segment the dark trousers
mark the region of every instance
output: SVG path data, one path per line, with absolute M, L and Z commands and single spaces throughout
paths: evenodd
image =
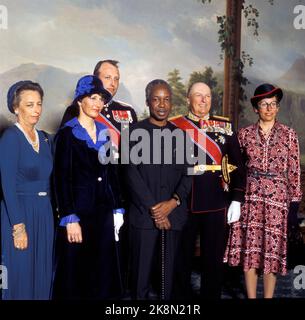
M 223 259 L 227 238 L 226 215 L 226 210 L 216 212 L 212 212 L 201 214 L 191 214 L 182 234 L 181 241 L 181 252 L 178 257 L 177 274 L 176 281 L 177 299 L 192 299 L 191 280 L 192 264 L 195 248 L 195 244 L 198 232 L 200 235 L 200 258 L 201 286 L 200 293 L 203 298 L 212 299 L 220 299 L 223 279 L 224 269 Z
M 161 231 L 157 229 L 142 229 L 131 226 L 132 256 L 132 282 L 131 286 L 132 292 L 132 298 L 143 300 L 148 299 L 148 295 L 151 288 L 151 281 L 153 273 L 160 273 L 159 270 L 153 269 L 156 267 L 155 260 L 156 256 L 161 254 L 161 244 L 160 239 L 161 235 Z M 169 230 L 164 232 L 165 233 L 164 252 L 165 262 L 163 266 L 161 264 L 160 268 L 164 268 L 165 277 L 164 288 L 164 298 L 167 300 L 171 298 L 172 294 L 173 280 L 173 276 L 176 254 L 179 241 L 180 231 Z M 161 282 L 161 276 L 160 278 L 160 284 Z

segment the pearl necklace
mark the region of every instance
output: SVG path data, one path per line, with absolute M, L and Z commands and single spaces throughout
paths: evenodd
M 29 144 L 31 145 L 34 150 L 34 151 L 38 153 L 39 151 L 40 144 L 39 143 L 39 138 L 37 130 L 34 127 L 35 137 L 35 141 L 32 141 L 28 135 L 22 127 L 17 121 L 15 124 L 20 130 L 21 130 Z

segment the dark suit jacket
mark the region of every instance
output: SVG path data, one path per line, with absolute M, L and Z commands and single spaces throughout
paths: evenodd
M 181 200 L 182 204 L 171 212 L 168 217 L 170 221 L 173 230 L 181 230 L 187 219 L 187 199 L 191 186 L 191 177 L 187 176 L 187 166 L 184 158 L 181 164 L 175 164 L 176 160 L 177 148 L 176 141 L 173 141 L 173 146 L 168 151 L 172 153 L 173 159 L 173 164 L 164 164 L 164 153 L 165 147 L 170 145 L 163 142 L 158 144 L 156 141 L 153 141 L 153 129 L 163 133 L 166 128 L 170 132 L 176 129 L 181 133 L 185 141 L 185 135 L 182 130 L 178 129 L 173 125 L 169 123 L 162 128 L 152 124 L 146 119 L 134 125 L 131 131 L 131 135 L 138 129 L 145 129 L 147 133 L 150 143 L 147 150 L 143 150 L 143 152 L 150 152 L 150 164 L 132 164 L 127 165 L 127 182 L 131 199 L 130 210 L 130 223 L 134 226 L 146 229 L 151 229 L 155 228 L 154 223 L 149 211 L 152 206 L 162 201 L 168 200 L 172 198 L 173 193 L 177 193 Z M 160 164 L 152 164 L 152 159 L 158 152 L 161 160 Z M 131 146 L 130 155 L 134 154 L 133 149 L 138 141 L 131 141 L 130 146 Z M 145 141 L 145 147 L 149 144 Z
M 98 160 L 98 154 L 97 150 L 88 147 L 86 141 L 80 140 L 73 135 L 71 126 L 60 129 L 55 139 L 56 146 L 55 153 L 55 164 L 54 168 L 55 178 L 55 186 L 60 217 L 72 214 L 83 215 L 94 214 L 97 207 L 103 207 L 107 210 L 111 210 L 115 208 L 121 208 L 120 195 L 120 191 L 115 172 L 116 168 L 112 164 L 102 165 Z

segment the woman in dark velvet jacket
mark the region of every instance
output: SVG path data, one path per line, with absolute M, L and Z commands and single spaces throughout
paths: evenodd
M 103 164 L 98 160 L 106 156 L 107 130 L 103 124 L 94 121 L 103 107 L 111 98 L 110 93 L 104 89 L 102 83 L 97 77 L 88 75 L 81 78 L 77 85 L 73 104 L 78 110 L 79 116 L 68 121 L 58 132 L 56 138 L 55 163 L 55 186 L 60 219 L 57 235 L 56 258 L 56 268 L 54 286 L 54 299 L 103 299 L 114 298 L 120 294 L 121 286 L 118 256 L 115 242 L 118 238 L 118 231 L 123 222 L 124 209 L 121 209 L 119 189 L 114 166 L 110 164 Z

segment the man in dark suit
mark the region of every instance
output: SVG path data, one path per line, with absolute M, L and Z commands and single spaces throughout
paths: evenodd
M 201 294 L 204 298 L 217 299 L 221 298 L 221 292 L 224 268 L 223 261 L 226 243 L 227 225 L 239 220 L 240 212 L 240 205 L 244 197 L 246 178 L 239 143 L 236 135 L 228 118 L 210 115 L 212 97 L 210 88 L 204 83 L 196 82 L 188 90 L 187 99 L 189 106 L 189 112 L 187 116 L 179 116 L 170 121 L 185 131 L 194 132 L 192 139 L 195 145 L 195 157 L 201 154 L 201 159 L 205 158 L 205 163 L 198 163 L 194 170 L 198 173 L 194 175 L 189 207 L 190 211 L 190 219 L 184 231 L 183 240 L 184 245 L 180 279 L 187 281 L 180 289 L 184 298 L 188 291 L 187 289 L 190 282 L 191 264 L 198 230 L 200 237 Z
M 150 82 L 146 88 L 146 101 L 150 114 L 149 118 L 135 124 L 131 130 L 130 139 L 130 152 L 126 153 L 130 162 L 127 169 L 127 182 L 129 186 L 131 199 L 130 210 L 130 232 L 132 247 L 132 299 L 149 299 L 150 279 L 153 272 L 159 272 L 155 269 L 154 258 L 160 251 L 159 241 L 161 237 L 161 251 L 163 258 L 161 262 L 162 273 L 161 298 L 170 299 L 172 295 L 173 275 L 180 234 L 187 218 L 187 198 L 191 185 L 191 179 L 187 174 L 187 168 L 185 160 L 185 135 L 182 130 L 178 129 L 167 120 L 172 107 L 172 96 L 171 89 L 167 82 L 158 79 Z M 179 165 L 178 152 L 182 152 L 182 160 Z M 171 139 L 177 134 L 179 138 Z M 161 135 L 165 138 L 158 139 Z M 172 144 L 167 141 L 171 140 Z

